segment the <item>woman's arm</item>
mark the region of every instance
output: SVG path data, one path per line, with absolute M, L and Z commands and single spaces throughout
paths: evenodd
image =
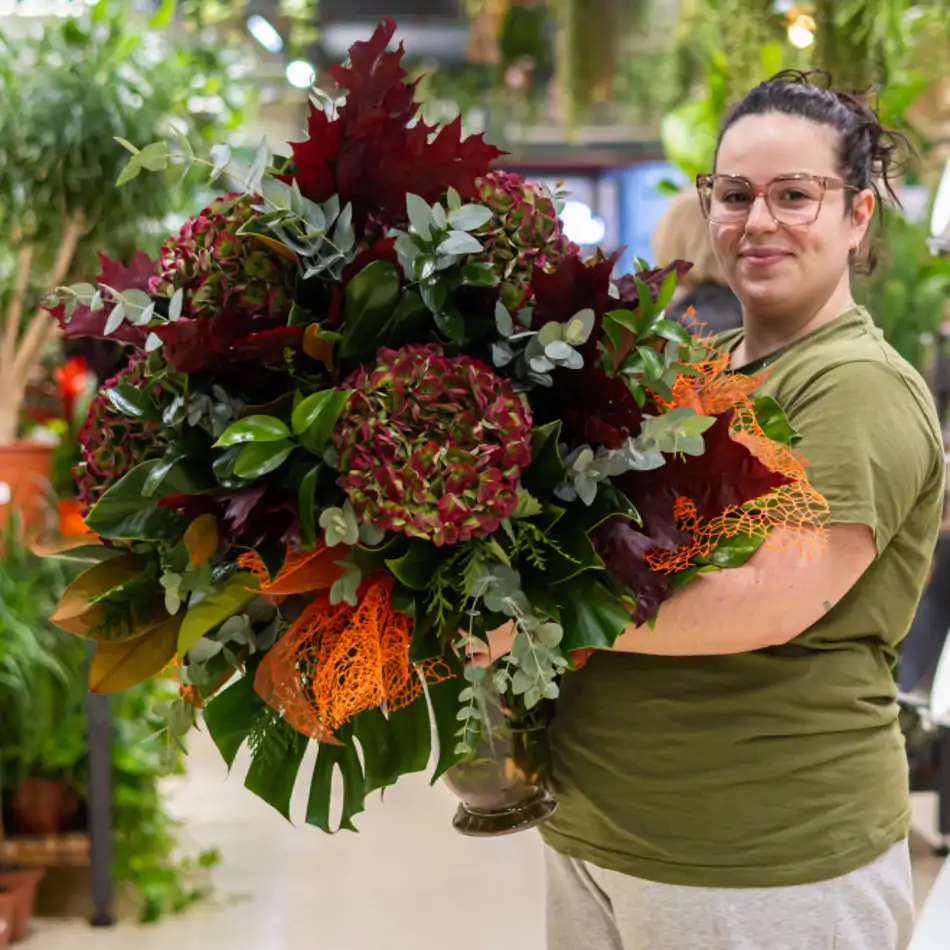
M 701 575 L 662 605 L 654 628 L 630 626 L 617 640 L 614 649 L 622 652 L 670 656 L 726 655 L 748 652 L 788 642 L 812 626 L 847 594 L 877 556 L 872 529 L 862 524 L 834 524 L 828 530 L 825 551 L 810 557 L 802 553 L 802 545 L 775 534 L 775 544 L 763 545 L 745 566 Z M 510 624 L 490 633 L 489 640 L 492 661 L 510 652 L 513 632 Z M 472 659 L 483 664 L 489 661 L 487 656 Z
M 786 643 L 807 630 L 844 597 L 871 564 L 877 554 L 871 528 L 858 524 L 838 524 L 830 526 L 825 551 L 809 558 L 794 541 L 776 537 L 777 545 L 765 545 L 742 567 L 701 575 L 661 607 L 654 629 L 630 626 L 617 640 L 614 649 L 624 652 L 673 656 L 723 655 L 747 652 Z

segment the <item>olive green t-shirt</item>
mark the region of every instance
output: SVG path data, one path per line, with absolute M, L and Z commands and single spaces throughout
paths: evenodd
M 731 656 L 675 657 L 598 653 L 582 670 L 565 676 L 551 732 L 554 790 L 561 808 L 543 829 L 545 840 L 557 850 L 600 866 L 656 882 L 709 887 L 783 886 L 816 882 L 845 874 L 871 862 L 909 832 L 908 771 L 892 672 L 898 646 L 910 625 L 929 568 L 941 520 L 945 471 L 942 440 L 931 397 L 919 374 L 886 343 L 866 312 L 857 308 L 745 371 L 772 370 L 759 392 L 776 397 L 803 438 L 798 448 L 809 461 L 809 479 L 829 502 L 832 523 L 864 523 L 873 529 L 879 556 L 841 602 L 812 627 L 787 645 Z M 742 335 L 734 332 L 722 341 L 733 349 Z

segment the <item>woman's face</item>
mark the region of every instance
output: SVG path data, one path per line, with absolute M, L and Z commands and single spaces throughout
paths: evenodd
M 711 240 L 726 279 L 748 313 L 766 316 L 817 312 L 849 277 L 851 250 L 858 248 L 867 230 L 874 207 L 874 194 L 867 190 L 858 194 L 829 189 L 825 192 L 816 221 L 790 226 L 776 223 L 763 197 L 756 197 L 745 221 L 725 224 L 710 223 Z M 715 173 L 741 176 L 759 190 L 779 176 L 802 174 L 841 179 L 837 158 L 837 134 L 834 128 L 805 119 L 776 113 L 743 117 L 726 131 L 720 146 Z M 845 201 L 852 198 L 850 212 Z

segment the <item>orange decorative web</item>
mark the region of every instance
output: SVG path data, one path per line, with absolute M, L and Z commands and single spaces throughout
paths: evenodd
M 284 563 L 276 578 L 270 580 L 268 571 L 256 551 L 246 552 L 239 560 L 239 566 L 261 580 L 260 594 L 275 604 L 287 596 L 329 589 L 342 574 L 342 569 L 335 561 L 343 557 L 321 543 L 313 552 L 301 552 L 289 547 Z
M 752 395 L 767 377 L 768 372 L 752 377 L 729 373 L 730 354 L 716 345 L 712 336 L 697 336 L 696 340 L 705 350 L 705 358 L 690 366 L 698 375 L 681 375 L 673 386 L 673 400 L 666 408 L 688 407 L 703 415 L 717 415 L 734 410 L 730 434 L 733 440 L 745 446 L 756 459 L 767 468 L 788 478 L 789 483 L 743 506 L 730 508 L 717 517 L 704 521 L 698 517 L 695 504 L 688 498 L 677 499 L 674 513 L 681 527 L 693 537 L 695 543 L 672 552 L 655 549 L 647 553 L 645 560 L 652 569 L 672 573 L 687 569 L 695 558 L 708 556 L 723 539 L 739 536 L 769 538 L 771 543 L 794 544 L 808 557 L 823 551 L 826 538 L 823 529 L 830 515 L 827 501 L 811 486 L 806 474 L 807 461 L 791 448 L 767 437 L 756 420 Z M 778 542 L 772 533 L 775 528 L 783 529 Z M 702 326 L 694 323 L 690 329 L 695 332 Z
M 367 585 L 356 608 L 344 603 L 333 607 L 326 595 L 318 596 L 269 652 L 256 673 L 255 691 L 298 731 L 318 741 L 333 742 L 332 732 L 360 712 L 383 705 L 392 710 L 409 705 L 421 695 L 423 681 L 436 682 L 452 677 L 447 665 L 436 659 L 415 667 L 408 658 L 413 623 L 404 615 L 394 610 L 391 605 L 392 577 L 375 578 Z

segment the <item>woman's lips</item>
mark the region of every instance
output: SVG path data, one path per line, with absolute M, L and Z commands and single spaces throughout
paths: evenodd
M 792 256 L 787 252 L 775 249 L 761 250 L 745 252 L 740 255 L 740 258 L 747 266 L 757 268 L 765 268 L 770 267 Z

